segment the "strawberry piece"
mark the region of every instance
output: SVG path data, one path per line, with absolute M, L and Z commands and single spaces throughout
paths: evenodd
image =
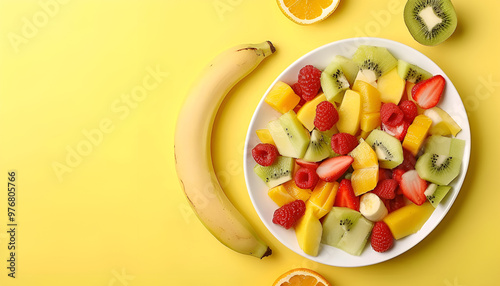
M 412 101 L 408 100 L 404 100 L 398 104 L 399 107 L 402 111 L 404 115 L 404 120 L 410 123 L 412 123 L 414 119 L 418 114 L 418 110 L 417 105 Z
M 319 179 L 319 178 L 315 170 L 308 168 L 301 167 L 295 174 L 295 175 L 294 179 L 297 186 L 302 189 L 310 189 L 314 188 L 317 183 Z
M 331 102 L 327 101 L 323 101 L 318 104 L 316 108 L 316 114 L 314 120 L 314 126 L 320 131 L 326 131 L 332 128 L 336 124 L 339 119 L 339 114 L 335 107 Z
M 278 157 L 279 153 L 277 149 L 273 144 L 265 143 L 259 143 L 259 144 L 255 146 L 252 150 L 252 155 L 255 161 L 260 165 L 265 166 L 269 166 L 273 164 L 277 157 Z
M 413 99 L 420 108 L 427 109 L 432 108 L 438 104 L 443 93 L 445 86 L 446 81 L 441 75 L 437 75 L 425 80 L 420 82 L 413 86 L 411 93 Z
M 403 112 L 396 104 L 392 103 L 386 103 L 381 106 L 380 113 L 381 122 L 386 125 L 391 127 L 395 127 L 402 123 L 403 122 L 404 114 Z
M 400 185 L 402 178 L 402 176 L 406 171 L 402 169 L 393 169 L 392 172 L 392 179 L 396 180 Z
M 409 151 L 404 148 L 403 149 L 403 153 L 404 159 L 402 163 L 398 166 L 395 168 L 400 169 L 406 171 L 415 169 L 416 159 L 414 155 Z
M 338 133 L 334 135 L 333 135 L 331 140 L 331 144 L 332 150 L 336 153 L 340 155 L 346 155 L 350 152 L 355 148 L 356 148 L 359 143 L 356 137 L 348 133 Z
M 410 123 L 406 121 L 402 121 L 402 123 L 401 123 L 395 127 L 390 126 L 383 123 L 381 124 L 382 130 L 386 132 L 390 135 L 396 138 L 402 142 L 404 138 L 410 125 Z
M 354 160 L 351 156 L 339 156 L 337 157 L 330 158 L 322 162 L 316 170 L 316 172 L 321 179 L 328 182 L 332 182 L 336 180 L 342 176 L 352 164 Z
M 427 199 L 424 193 L 427 187 L 427 182 L 421 178 L 419 176 L 416 170 L 412 170 L 405 172 L 402 176 L 402 178 L 400 183 L 400 187 L 402 191 L 404 196 L 417 205 L 422 205 Z
M 396 190 L 398 186 L 399 185 L 397 181 L 393 179 L 384 179 L 386 180 L 379 181 L 376 187 L 375 188 L 372 192 L 378 196 L 382 199 L 390 199 L 388 200 L 395 198 L 396 194 Z
M 381 168 L 379 168 L 379 181 L 386 179 L 392 179 L 392 170 Z
M 299 158 L 294 161 L 298 164 L 298 165 L 302 167 L 311 169 L 316 170 L 318 168 L 319 164 L 318 162 L 312 162 L 306 161 L 302 159 Z
M 301 200 L 296 200 L 284 205 L 276 210 L 273 215 L 273 220 L 272 218 L 273 223 L 280 225 L 287 229 L 293 227 L 300 218 L 304 215 L 306 208 L 305 202 Z
M 298 80 L 300 87 L 303 99 L 307 101 L 314 99 L 319 92 L 321 88 L 321 84 L 320 79 L 322 71 L 318 69 L 311 65 L 306 65 L 299 71 Z
M 339 188 L 335 197 L 334 206 L 341 207 L 345 207 L 350 208 L 354 210 L 359 211 L 360 203 L 360 198 L 356 196 L 352 187 L 351 181 L 347 179 L 343 179 L 339 184 Z
M 384 252 L 388 250 L 393 246 L 394 240 L 393 236 L 389 228 L 386 223 L 382 221 L 377 221 L 372 230 L 370 241 L 373 249 L 378 252 Z

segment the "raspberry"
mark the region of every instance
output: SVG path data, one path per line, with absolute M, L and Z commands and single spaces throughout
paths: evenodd
M 392 103 L 386 103 L 384 104 L 383 104 L 380 110 L 381 121 L 385 124 L 392 127 L 396 127 L 397 126 L 403 122 L 404 114 L 403 112 L 396 104 Z
M 396 190 L 399 184 L 396 180 L 392 179 L 385 179 L 380 181 L 379 181 L 377 185 L 372 192 L 382 199 L 390 199 L 388 200 L 395 198 L 396 194 Z
M 255 146 L 252 150 L 252 155 L 255 161 L 260 165 L 264 166 L 268 166 L 272 165 L 278 156 L 279 154 L 277 148 L 273 144 L 265 143 L 259 143 L 259 144 Z
M 302 96 L 302 91 L 299 83 L 297 82 L 291 86 L 295 94 L 299 96 L 300 98 L 300 102 L 299 100 L 298 106 L 300 106 L 304 105 L 306 101 Z
M 314 122 L 315 127 L 320 131 L 326 131 L 332 128 L 336 124 L 339 119 L 339 116 L 337 111 L 332 103 L 328 101 L 323 101 L 318 104 L 316 108 L 316 113 L 315 117 Z
M 316 97 L 320 90 L 321 86 L 320 77 L 322 72 L 318 69 L 311 65 L 306 65 L 299 71 L 298 80 L 302 94 L 302 98 L 309 101 Z
M 331 140 L 331 144 L 332 150 L 336 153 L 340 155 L 345 155 L 352 151 L 358 144 L 358 141 L 356 137 L 348 133 L 338 133 L 334 135 L 333 135 Z
M 415 169 L 416 159 L 411 152 L 403 148 L 403 153 L 404 159 L 402 163 L 395 168 L 400 169 L 406 171 Z
M 392 247 L 394 239 L 392 234 L 389 228 L 386 223 L 382 221 L 377 221 L 379 222 L 376 222 L 372 230 L 371 239 L 371 245 L 374 250 L 378 252 L 384 252 L 388 250 Z
M 379 168 L 379 181 L 386 179 L 391 179 L 392 177 L 392 170 L 381 168 Z
M 414 119 L 418 114 L 418 110 L 417 105 L 413 102 L 409 100 L 403 100 L 399 105 L 399 107 L 402 111 L 404 115 L 404 120 L 410 123 L 412 123 Z
M 399 184 L 401 182 L 402 176 L 406 171 L 405 171 L 401 169 L 393 169 L 392 174 L 392 179 L 396 180 Z
M 295 174 L 295 178 L 294 179 L 297 186 L 302 189 L 310 189 L 314 188 L 317 183 L 319 178 L 315 170 L 310 168 L 301 167 Z
M 306 207 L 305 202 L 301 200 L 296 200 L 284 205 L 276 210 L 275 210 L 272 221 L 274 223 L 282 226 L 287 229 L 293 227 L 298 220 L 304 215 Z
M 403 194 L 397 194 L 395 198 L 389 201 L 389 209 L 388 207 L 389 212 L 392 212 L 406 205 L 405 198 Z

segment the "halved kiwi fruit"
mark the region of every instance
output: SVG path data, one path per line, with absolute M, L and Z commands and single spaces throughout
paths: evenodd
M 424 45 L 431 46 L 438 45 L 450 37 L 456 29 L 457 23 L 457 16 L 454 8 L 450 0 L 408 0 L 405 6 L 404 13 L 404 17 L 405 23 L 410 33 L 416 41 Z

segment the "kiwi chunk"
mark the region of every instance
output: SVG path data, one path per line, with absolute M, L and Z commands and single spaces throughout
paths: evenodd
M 321 242 L 328 245 L 338 248 L 350 254 L 358 256 L 362 253 L 373 227 L 373 223 L 365 218 L 357 211 L 343 207 L 333 207 L 331 211 L 326 215 L 323 221 L 323 232 Z
M 294 166 L 294 159 L 290 157 L 278 156 L 276 160 L 272 165 L 268 166 L 262 166 L 257 164 L 254 168 L 254 172 L 264 181 L 269 188 L 275 187 L 292 179 L 292 174 Z
M 436 208 L 443 199 L 451 189 L 451 186 L 439 186 L 435 184 L 431 183 L 429 185 L 424 193 L 426 196 L 429 202 Z
M 432 74 L 421 68 L 417 66 L 407 62 L 400 59 L 399 58 L 397 67 L 398 71 L 398 74 L 402 79 L 413 83 L 417 83 L 423 80 L 425 80 L 432 77 Z
M 448 185 L 451 181 L 457 177 L 460 171 L 461 163 L 461 158 L 444 155 L 441 155 L 433 153 L 425 153 L 419 157 L 416 163 L 415 168 L 419 176 L 423 179 L 435 184 L 440 185 Z
M 327 99 L 328 100 L 332 100 L 337 102 L 341 102 L 343 97 L 343 92 L 350 87 L 349 81 L 345 75 L 342 68 L 340 64 L 334 61 L 328 65 L 326 69 L 322 73 L 320 79 L 322 89 Z
M 298 119 L 294 111 L 290 109 L 290 111 L 282 115 L 277 119 L 269 122 L 267 127 L 275 143 L 278 150 L 281 155 L 296 158 L 302 158 L 304 155 L 309 144 L 309 139 L 310 135 L 309 133 Z
M 373 73 L 376 79 L 385 74 L 397 66 L 397 59 L 385 48 L 376 46 L 360 45 L 353 55 L 352 60 L 357 64 L 359 69 L 365 73 L 369 71 Z
M 313 129 L 308 147 L 303 158 L 306 161 L 313 162 L 317 162 L 323 160 L 331 155 L 331 136 L 326 132 L 322 132 L 316 129 Z
M 455 30 L 457 25 L 457 16 L 454 8 L 450 0 L 408 0 L 404 9 L 404 21 L 410 33 L 415 40 L 423 45 L 432 46 L 440 44 L 451 36 Z
M 392 169 L 396 167 L 402 163 L 404 159 L 403 150 L 401 142 L 397 139 L 384 131 L 378 129 L 374 129 L 368 136 L 365 141 L 374 149 L 377 155 L 379 162 L 380 167 L 387 169 Z

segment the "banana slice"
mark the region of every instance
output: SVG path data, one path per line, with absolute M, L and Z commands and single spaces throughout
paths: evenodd
M 383 219 L 388 213 L 388 211 L 383 202 L 378 196 L 372 193 L 366 193 L 361 197 L 360 202 L 360 213 L 366 218 L 371 221 L 379 221 Z

